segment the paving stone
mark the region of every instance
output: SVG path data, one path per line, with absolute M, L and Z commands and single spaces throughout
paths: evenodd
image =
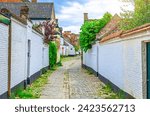
M 101 86 L 103 86 L 103 84 L 98 78 L 93 75 L 89 75 L 85 70 L 81 68 L 81 62 L 80 57 L 75 57 L 73 60 L 69 61 L 63 63 L 63 67 L 61 67 L 52 74 L 49 78 L 48 82 L 43 89 L 42 93 L 40 98 L 43 99 L 96 99 L 100 98 L 98 95 L 98 91 Z

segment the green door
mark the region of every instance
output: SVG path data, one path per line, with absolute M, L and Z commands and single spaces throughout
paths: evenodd
M 150 43 L 147 43 L 147 98 L 150 99 Z

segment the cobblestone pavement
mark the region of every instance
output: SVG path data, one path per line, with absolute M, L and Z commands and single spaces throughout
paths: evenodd
M 97 99 L 99 98 L 98 94 L 98 90 L 103 86 L 103 84 L 98 78 L 93 75 L 89 74 L 88 71 L 85 70 L 81 68 L 81 62 L 80 57 L 75 57 L 74 59 L 63 63 L 63 67 L 61 67 L 52 74 L 49 79 L 48 82 L 43 89 L 41 97 L 41 99 Z

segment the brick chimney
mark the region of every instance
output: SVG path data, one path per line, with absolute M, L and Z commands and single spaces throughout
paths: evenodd
M 58 24 L 58 19 L 55 19 L 56 24 Z
M 28 6 L 21 6 L 20 15 L 21 18 L 28 19 L 29 17 L 29 10 Z
M 37 0 L 32 0 L 32 3 L 37 3 Z
M 2 8 L 0 11 L 1 13 L 7 15 L 5 16 L 10 16 L 11 14 L 9 10 L 5 8 Z
M 88 21 L 88 13 L 84 13 L 84 23 L 87 19 Z

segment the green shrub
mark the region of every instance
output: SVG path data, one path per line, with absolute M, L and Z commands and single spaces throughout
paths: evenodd
M 57 46 L 55 42 L 50 42 L 49 45 L 49 63 L 51 68 L 52 68 L 56 65 L 57 59 Z

